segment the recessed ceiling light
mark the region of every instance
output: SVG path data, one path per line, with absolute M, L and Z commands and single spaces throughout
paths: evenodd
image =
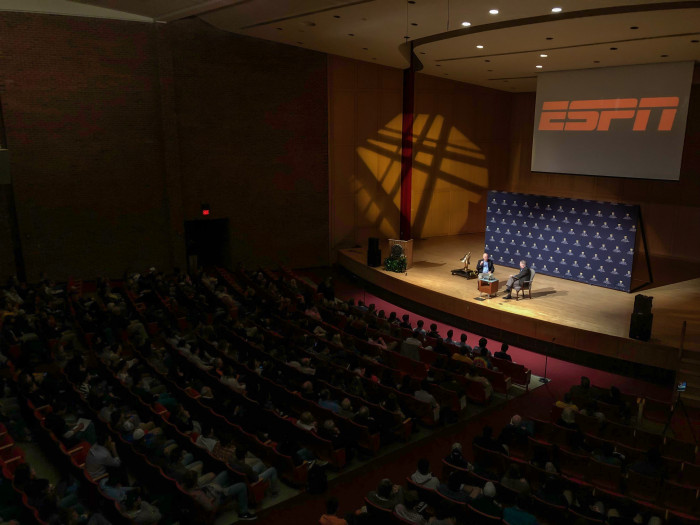
M 487 59 L 485 60 L 483 61 L 487 63 L 491 62 L 489 59 Z
M 632 30 L 636 30 L 640 28 L 637 26 L 631 26 L 630 29 Z
M 546 54 L 540 54 L 540 57 L 545 58 L 549 56 Z
M 660 57 L 665 58 L 669 56 L 668 54 L 664 54 L 660 55 Z
M 276 30 L 283 30 L 283 28 L 281 27 L 277 27 Z
M 491 69 L 486 70 L 489 72 L 493 72 L 495 70 Z
M 546 40 L 553 40 L 553 37 L 546 37 Z
M 349 34 L 348 35 L 348 36 L 353 37 L 356 35 L 351 33 Z
M 462 22 L 462 26 L 467 27 L 468 27 L 472 24 L 471 23 L 467 21 L 463 21 L 465 22 Z
M 483 49 L 485 47 L 482 45 L 477 45 L 476 47 L 479 49 Z
M 699 40 L 695 39 L 694 39 L 689 42 L 693 43 L 697 43 L 700 42 Z
M 419 24 L 415 23 L 411 23 L 412 26 L 416 26 Z
M 562 11 L 562 8 L 560 7 L 555 7 L 550 10 L 554 13 L 558 13 Z
M 499 10 L 497 9 L 493 9 L 489 10 L 489 13 L 493 15 L 495 15 L 499 14 Z
M 436 67 L 441 67 L 441 64 L 436 64 Z
M 535 67 L 539 69 L 543 68 L 543 66 L 541 65 L 536 65 Z
M 369 49 L 366 47 L 361 48 L 366 51 Z
M 597 63 L 596 64 L 601 62 L 599 60 L 595 60 L 594 62 L 593 60 L 593 63 Z
M 616 50 L 619 48 L 615 47 L 611 47 L 610 50 Z
M 337 19 L 341 18 L 341 16 L 339 15 L 334 15 L 333 17 Z

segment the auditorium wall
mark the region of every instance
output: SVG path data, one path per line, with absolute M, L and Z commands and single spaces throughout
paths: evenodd
M 660 278 L 669 273 L 665 264 L 673 264 L 674 272 L 689 277 L 696 274 L 697 264 L 700 260 L 700 244 L 695 241 L 700 237 L 700 154 L 700 86 L 696 69 L 696 81 L 692 87 L 680 181 L 661 181 L 561 174 L 533 173 L 530 169 L 535 101 L 535 93 L 516 94 L 513 100 L 510 165 L 508 178 L 503 188 L 493 188 L 508 191 L 627 203 L 640 205 L 655 277 Z
M 192 19 L 165 25 L 39 14 L 2 12 L 0 18 L 0 92 L 11 160 L 20 231 L 28 278 L 35 281 L 44 270 L 59 281 L 73 275 L 91 278 L 100 273 L 118 277 L 126 270 L 138 271 L 153 265 L 164 268 L 185 264 L 183 221 L 201 218 L 200 203 L 209 202 L 213 218 L 229 217 L 231 261 L 242 259 L 249 265 L 283 262 L 295 266 L 321 265 L 328 261 L 328 220 L 326 55 L 225 33 Z M 10 257 L 0 259 L 0 277 L 14 272 Z M 10 244 L 3 244 L 3 251 L 11 252 Z
M 484 231 L 485 197 L 489 188 L 506 184 L 510 143 L 510 94 L 417 73 L 415 87 L 414 160 L 412 194 L 412 237 L 418 238 Z M 402 92 L 402 70 L 329 55 L 329 120 L 331 208 L 331 247 L 336 248 L 365 244 L 367 237 L 398 238 L 400 203 L 400 159 Z

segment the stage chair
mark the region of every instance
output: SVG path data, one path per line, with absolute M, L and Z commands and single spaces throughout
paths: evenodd
M 531 299 L 531 295 L 532 285 L 536 272 L 534 269 L 530 269 L 530 276 L 529 280 L 523 281 L 520 289 L 516 289 L 516 301 L 518 300 L 521 292 L 524 299 L 527 291 L 528 297 Z

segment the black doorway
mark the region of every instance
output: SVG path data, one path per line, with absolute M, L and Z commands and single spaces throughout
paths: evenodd
M 205 268 L 215 266 L 230 267 L 228 246 L 229 242 L 229 218 L 223 219 L 209 219 L 185 221 L 185 237 L 188 265 L 190 272 L 197 266 Z

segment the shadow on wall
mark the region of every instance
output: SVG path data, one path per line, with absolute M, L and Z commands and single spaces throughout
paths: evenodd
M 414 238 L 421 238 L 468 233 L 469 208 L 471 204 L 481 201 L 488 187 L 489 179 L 485 153 L 443 115 L 418 114 L 414 123 L 414 150 L 412 185 L 412 232 Z M 377 132 L 376 138 L 368 139 L 366 145 L 357 148 L 357 154 L 362 161 L 358 166 L 356 193 L 355 197 L 359 223 L 372 226 L 384 237 L 398 237 L 398 220 L 400 209 L 401 135 L 402 118 L 399 114 Z

